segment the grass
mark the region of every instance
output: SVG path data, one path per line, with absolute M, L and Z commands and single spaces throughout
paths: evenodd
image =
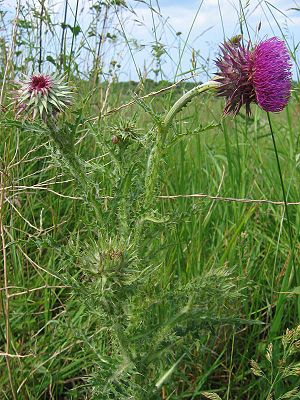
M 296 273 L 290 276 L 286 271 L 293 271 L 292 258 L 299 264 L 299 205 L 288 205 L 290 225 L 287 220 L 284 205 L 249 203 L 202 198 L 162 198 L 156 197 L 201 193 L 239 199 L 267 199 L 283 201 L 282 188 L 267 115 L 254 105 L 252 117 L 220 118 L 224 102 L 208 95 L 195 99 L 177 117 L 159 153 L 160 160 L 155 181 L 149 180 L 149 154 L 156 149 L 156 124 L 188 85 L 141 101 L 141 96 L 164 86 L 148 81 L 137 88 L 139 97 L 133 105 L 94 121 L 90 120 L 106 107 L 113 108 L 133 99 L 126 83 L 116 83 L 116 70 L 110 72 L 111 83 L 97 83 L 94 70 L 89 80 L 77 79 L 76 51 L 68 53 L 66 43 L 60 43 L 65 52 L 62 63 L 78 88 L 73 107 L 58 119 L 59 132 L 75 139 L 75 149 L 89 185 L 82 185 L 41 123 L 16 123 L 7 98 L 7 108 L 1 115 L 1 227 L 3 273 L 1 277 L 0 310 L 3 316 L 0 322 L 0 391 L 2 399 L 203 399 L 210 392 L 224 400 L 243 399 L 278 399 L 297 385 L 297 371 L 280 379 L 283 359 L 286 367 L 297 359 L 297 332 L 280 342 L 286 330 L 300 323 L 297 308 L 298 297 Z M 270 115 L 288 202 L 299 201 L 299 109 L 298 86 L 288 107 L 279 115 Z M 50 23 L 39 9 L 37 31 L 26 25 L 25 29 L 33 38 L 27 51 L 32 54 L 34 41 L 44 41 L 42 25 Z M 76 48 L 78 1 L 72 27 L 71 48 Z M 103 214 L 96 218 L 90 200 L 95 192 Z M 271 340 L 273 344 L 272 363 L 264 355 Z M 103 12 L 99 29 L 105 30 L 108 7 Z M 42 54 L 38 51 L 35 63 L 40 66 Z M 268 380 L 259 375 L 260 368 L 267 373 Z M 252 359 L 259 362 L 254 374 Z M 112 142 L 113 135 L 119 139 L 118 145 Z M 93 65 L 99 66 L 96 52 Z M 292 352 L 284 340 L 290 340 Z M 300 398 L 295 391 L 290 398 Z

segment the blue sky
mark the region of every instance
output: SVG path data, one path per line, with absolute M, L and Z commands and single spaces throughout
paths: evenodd
M 240 21 L 243 17 L 240 8 L 240 3 L 242 3 L 249 33 L 253 42 L 267 37 L 284 35 L 287 42 L 293 50 L 300 41 L 300 0 L 224 0 L 126 0 L 131 10 L 121 10 L 111 19 L 111 24 L 115 26 L 125 35 L 130 47 L 124 43 L 114 48 L 110 46 L 106 52 L 106 59 L 107 65 L 112 58 L 121 64 L 121 79 L 125 80 L 130 79 L 137 80 L 139 75 L 147 75 L 153 78 L 151 71 L 156 66 L 151 52 L 153 44 L 158 42 L 164 46 L 166 53 L 162 56 L 161 63 L 163 73 L 159 77 L 172 81 L 182 78 L 182 73 L 191 70 L 192 66 L 191 59 L 196 60 L 197 80 L 204 80 L 213 73 L 215 69 L 213 61 L 218 53 L 218 45 L 223 41 L 224 37 L 229 38 L 236 34 L 240 33 Z M 78 22 L 84 32 L 92 19 L 88 9 L 96 0 L 80 0 L 80 11 Z M 46 0 L 47 7 L 55 13 L 54 21 L 61 22 L 63 13 L 64 2 L 59 0 Z M 50 46 L 45 46 L 45 55 L 51 53 L 59 44 L 60 33 L 58 32 L 56 44 L 52 39 Z M 75 8 L 76 0 L 68 0 L 69 6 L 69 23 L 73 25 L 73 15 Z M 82 64 L 87 71 L 90 67 L 90 62 L 88 56 L 81 49 Z M 10 9 L 13 15 L 15 0 L 3 0 L 6 7 Z M 93 48 L 93 38 L 88 38 L 89 43 L 83 43 Z M 85 39 L 80 34 L 77 39 L 77 45 Z M 33 4 L 39 5 L 38 0 L 26 0 Z M 249 38 L 244 24 L 245 39 Z M 181 32 L 181 36 L 176 36 L 176 32 Z M 296 79 L 296 67 L 293 73 Z M 297 55 L 299 59 L 300 46 Z M 139 48 L 136 44 L 143 45 Z
M 205 58 L 210 57 L 208 68 L 209 72 L 213 72 L 214 66 L 213 61 L 218 51 L 218 45 L 223 41 L 224 37 L 228 38 L 240 33 L 240 25 L 241 13 L 239 0 L 192 0 L 188 1 L 178 0 L 159 0 L 160 11 L 163 17 L 154 14 L 153 20 L 149 7 L 134 1 L 130 3 L 135 6 L 136 14 L 146 27 L 135 27 L 134 31 L 141 40 L 150 42 L 153 37 L 153 25 L 156 25 L 157 37 L 169 45 L 171 56 L 163 66 L 168 76 L 174 78 L 180 56 L 178 49 L 179 40 L 174 37 L 171 27 L 176 31 L 182 32 L 181 39 L 181 50 L 186 40 L 188 44 L 183 52 L 181 71 L 188 71 L 191 67 L 191 60 L 193 49 Z M 292 49 L 300 42 L 300 2 L 292 0 L 275 0 L 268 2 L 252 0 L 248 1 L 241 1 L 248 28 L 252 41 L 259 40 L 276 35 L 280 37 L 283 35 Z M 244 34 L 247 40 L 248 34 L 244 25 Z M 157 8 L 156 1 L 151 1 L 152 6 Z M 166 18 L 167 24 L 159 23 Z M 142 54 L 138 60 L 142 62 Z M 260 32 L 257 31 L 260 24 Z M 293 72 L 296 76 L 296 68 Z M 294 9 L 299 7 L 299 11 Z

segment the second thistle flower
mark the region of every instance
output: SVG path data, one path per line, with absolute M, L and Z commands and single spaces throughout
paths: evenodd
M 39 117 L 45 121 L 46 121 L 48 117 L 55 116 L 60 112 L 64 111 L 71 102 L 72 98 L 72 92 L 64 80 L 64 76 L 59 76 L 58 74 L 50 75 L 42 74 L 38 73 L 31 76 L 27 76 L 20 84 L 21 85 L 18 91 L 17 99 L 18 107 L 18 115 L 22 113 L 32 119 Z

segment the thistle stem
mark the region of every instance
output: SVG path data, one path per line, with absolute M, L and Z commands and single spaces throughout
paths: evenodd
M 286 292 L 289 287 L 294 274 L 296 272 L 295 261 L 295 257 L 293 243 L 293 238 L 290 218 L 287 204 L 287 200 L 285 188 L 281 169 L 275 137 L 269 113 L 267 113 L 267 116 L 271 134 L 279 174 L 282 192 L 284 204 L 284 208 L 287 220 L 288 229 L 288 233 L 291 251 L 291 262 L 289 262 L 285 273 L 281 287 L 281 292 Z M 279 296 L 276 307 L 276 310 L 274 318 L 271 329 L 271 336 L 275 336 L 279 330 L 282 317 L 283 313 L 283 307 L 286 294 L 282 293 Z M 300 301 L 298 301 L 298 317 L 300 314 Z M 297 284 L 299 279 L 297 278 Z
M 75 153 L 75 151 L 72 146 L 68 147 L 60 139 L 60 132 L 52 121 L 48 121 L 48 127 L 50 130 L 51 136 L 57 147 L 67 163 L 73 175 L 83 190 L 85 194 L 86 198 L 90 204 L 94 209 L 96 216 L 98 222 L 100 223 L 103 218 L 103 213 L 102 208 L 96 198 L 95 187 L 93 183 L 85 173 L 79 160 Z
M 152 202 L 154 196 L 155 190 L 156 181 L 157 179 L 159 162 L 161 157 L 163 146 L 163 137 L 166 132 L 163 127 L 163 126 L 159 125 L 157 131 L 156 141 L 149 155 L 147 168 L 145 182 L 145 202 L 146 210 Z
M 147 168 L 146 172 L 145 183 L 144 212 L 144 216 L 137 223 L 134 240 L 135 244 L 140 237 L 143 225 L 145 215 L 151 207 L 152 202 L 155 195 L 157 178 L 159 171 L 159 164 L 162 156 L 164 144 L 169 129 L 177 113 L 178 113 L 196 96 L 206 91 L 213 89 L 217 89 L 221 84 L 213 80 L 197 86 L 186 93 L 180 98 L 175 103 L 167 114 L 162 122 L 157 125 L 157 133 L 155 143 L 149 155 Z
M 164 120 L 163 124 L 165 133 L 167 133 L 168 129 L 169 129 L 172 122 L 177 113 L 181 111 L 183 107 L 184 107 L 196 96 L 202 93 L 211 89 L 217 89 L 220 85 L 221 84 L 216 81 L 211 80 L 203 84 L 197 86 L 186 93 L 173 105 L 171 109 L 167 114 Z
M 152 148 L 149 155 L 148 160 L 146 171 L 144 188 L 145 186 L 145 192 L 143 204 L 143 209 L 144 211 L 141 218 L 137 221 L 135 229 L 133 242 L 136 244 L 140 239 L 145 219 L 147 214 L 151 208 L 152 203 L 155 196 L 157 179 L 159 167 L 159 165 L 163 150 L 163 138 L 167 132 L 161 124 L 157 128 L 157 132 L 156 139 L 155 143 Z
M 103 214 L 101 206 L 97 200 L 93 182 L 92 182 L 84 172 L 80 163 L 80 160 L 74 155 L 69 155 L 63 154 L 65 158 L 68 163 L 69 167 L 72 171 L 74 176 L 77 180 L 84 191 L 87 200 L 92 206 L 95 212 L 98 222 L 102 222 L 102 214 Z

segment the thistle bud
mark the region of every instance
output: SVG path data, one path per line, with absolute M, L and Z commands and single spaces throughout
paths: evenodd
M 120 141 L 120 137 L 116 135 L 112 136 L 112 140 L 111 138 L 113 144 L 115 145 L 119 143 Z
M 17 97 L 18 115 L 23 114 L 32 119 L 39 117 L 45 121 L 46 121 L 49 116 L 54 116 L 66 109 L 71 102 L 72 96 L 72 92 L 64 81 L 64 77 L 56 74 L 52 75 L 47 75 L 38 73 L 25 77 L 24 80 L 20 82 L 20 87 L 17 93 Z

